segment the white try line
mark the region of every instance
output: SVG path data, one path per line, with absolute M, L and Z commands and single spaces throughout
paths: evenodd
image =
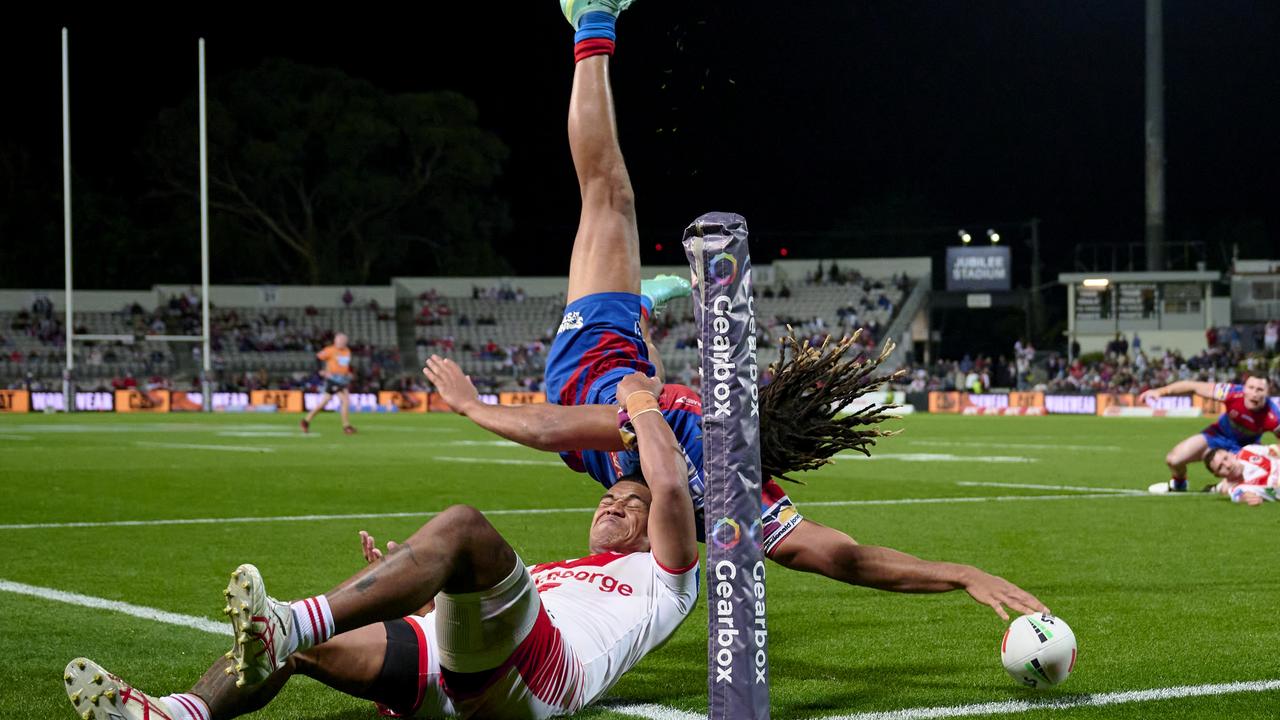
M 599 707 L 615 713 L 651 720 L 706 720 L 707 715 L 693 713 L 657 704 L 629 704 L 611 705 L 606 703 Z
M 291 522 L 307 522 L 360 519 L 430 518 L 439 511 L 414 512 L 322 514 L 303 515 L 211 518 L 180 518 L 164 519 L 0 524 L 0 530 L 65 529 L 80 528 L 162 526 Z M 802 502 L 800 507 L 889 506 L 896 505 L 936 504 L 1093 499 L 1099 498 L 1154 497 L 1143 493 L 1133 495 L 1113 492 L 1092 494 L 1048 495 L 982 496 L 931 498 L 912 498 Z M 583 507 L 579 508 L 549 508 L 482 510 L 482 514 L 495 516 L 510 515 L 532 515 L 574 513 L 593 513 L 596 508 Z
M 1280 680 L 1259 680 L 1217 684 L 1184 686 L 1070 696 L 1056 699 L 1038 700 L 1017 700 L 953 706 L 911 708 L 892 711 L 860 713 L 827 717 L 822 720 L 923 720 L 1068 709 L 1080 707 L 1096 707 L 1121 704 L 1240 693 L 1254 693 L 1280 690 Z
M 970 487 L 985 487 L 1072 491 L 1113 493 L 1120 494 L 1147 495 L 1147 491 L 1132 489 L 1115 488 L 1092 486 L 1078 486 L 997 482 L 993 481 L 980 482 L 972 481 L 957 481 L 956 485 Z
M 33 440 L 31 436 L 24 435 L 8 434 L 0 434 L 0 439 L 5 440 L 13 440 L 26 441 Z
M 274 448 L 255 446 L 225 445 L 182 443 L 173 443 L 149 441 L 135 441 L 135 446 L 165 449 L 182 449 L 258 453 L 275 453 Z
M 0 579 L 0 591 L 39 598 L 78 606 L 112 611 L 143 619 L 190 628 L 213 634 L 230 635 L 232 630 L 229 625 L 204 618 L 180 614 L 128 603 L 9 581 Z

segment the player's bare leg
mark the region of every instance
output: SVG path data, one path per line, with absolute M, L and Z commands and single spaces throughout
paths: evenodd
M 635 207 L 635 197 L 619 144 L 609 72 L 610 55 L 601 54 L 584 58 L 576 64 L 568 118 L 568 131 L 571 152 L 580 187 L 582 206 L 578 230 L 572 251 L 566 303 L 594 293 L 613 292 L 640 293 L 639 241 Z
M 350 390 L 344 389 L 338 393 L 340 404 L 340 415 L 343 431 L 347 434 L 353 434 L 355 431 L 349 420 Z
M 386 653 L 386 630 L 380 624 L 363 627 L 334 637 L 327 643 L 289 657 L 281 667 L 260 684 L 242 687 L 237 685 L 232 661 L 221 655 L 188 692 L 164 697 L 150 696 L 132 688 L 91 661 L 79 658 L 68 665 L 65 675 L 69 697 L 79 712 L 91 706 L 106 713 L 99 716 L 127 718 L 164 717 L 201 720 L 225 720 L 254 712 L 268 705 L 294 674 L 306 675 L 351 696 L 388 704 L 394 698 L 382 697 L 386 690 L 377 686 Z
M 291 605 L 269 598 L 259 572 L 251 565 L 243 565 L 234 572 L 227 590 L 228 604 L 225 611 L 231 618 L 236 637 L 233 652 L 238 683 L 245 687 L 265 681 L 294 652 L 323 644 L 331 635 L 412 614 L 441 592 L 456 594 L 492 589 L 511 577 L 520 568 L 515 552 L 477 509 L 456 505 L 440 513 L 378 563 L 370 565 L 325 594 L 303 599 Z
M 1185 492 L 1187 488 L 1187 468 L 1188 464 L 1201 461 L 1209 447 L 1207 438 L 1203 434 L 1197 433 L 1174 446 L 1166 456 L 1165 461 L 1170 470 L 1171 477 L 1169 481 L 1152 484 L 1148 489 L 1151 493 L 1161 494 L 1172 492 Z
M 309 427 L 315 416 L 320 413 L 333 397 L 330 393 L 325 392 L 322 396 L 317 404 L 305 417 L 301 422 L 304 432 L 309 432 Z

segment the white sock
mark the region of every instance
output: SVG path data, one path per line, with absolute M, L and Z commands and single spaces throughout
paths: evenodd
M 329 639 L 334 633 L 334 625 L 332 613 L 327 599 L 324 594 L 294 602 L 291 606 L 294 616 L 295 635 L 298 643 L 296 650 L 306 650 Z
M 169 709 L 173 720 L 210 720 L 211 716 L 208 707 L 200 697 L 189 693 L 180 693 L 159 698 Z

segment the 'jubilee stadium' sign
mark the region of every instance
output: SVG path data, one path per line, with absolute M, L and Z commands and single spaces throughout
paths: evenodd
M 1011 287 L 1011 270 L 1010 251 L 1008 247 L 994 246 L 990 247 L 948 247 L 946 259 L 946 291 L 1008 291 Z

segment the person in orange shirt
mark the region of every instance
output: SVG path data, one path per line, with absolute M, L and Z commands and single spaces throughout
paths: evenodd
M 311 421 L 330 401 L 335 396 L 339 397 L 341 420 L 344 434 L 355 434 L 355 428 L 350 424 L 349 417 L 350 394 L 349 389 L 352 377 L 351 360 L 351 352 L 348 346 L 348 337 L 342 333 L 337 333 L 334 338 L 334 342 L 315 355 L 326 364 L 322 374 L 325 379 L 324 393 L 319 402 L 300 423 L 304 433 L 309 431 Z

